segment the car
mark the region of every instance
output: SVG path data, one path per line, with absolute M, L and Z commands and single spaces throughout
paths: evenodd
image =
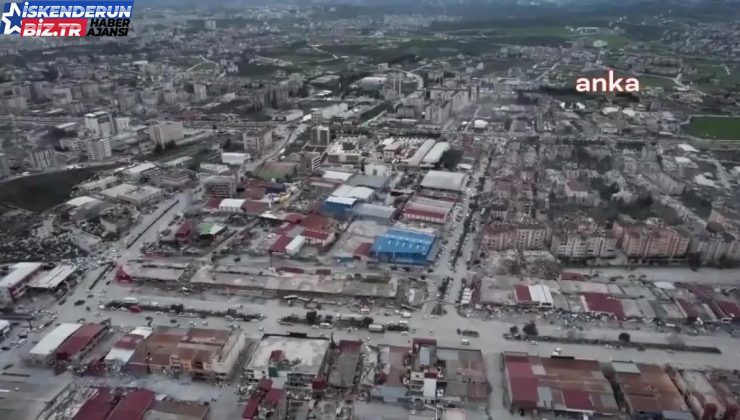
M 81 300 L 78 300 L 74 302 L 74 306 L 80 306 L 84 304 L 85 304 L 85 300 L 79 299 Z
M 177 320 L 173 318 L 174 319 L 170 319 L 170 323 L 177 323 Z

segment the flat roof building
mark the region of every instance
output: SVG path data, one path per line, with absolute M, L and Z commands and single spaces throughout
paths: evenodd
M 384 233 L 384 234 L 377 236 L 373 244 L 371 255 L 381 261 L 406 263 L 415 264 L 424 264 L 428 263 L 435 245 L 437 237 L 432 234 L 416 231 L 391 228 Z
M 329 340 L 322 338 L 306 338 L 276 335 L 267 335 L 259 342 L 246 367 L 247 377 L 250 382 L 258 382 L 263 379 L 271 379 L 275 388 L 312 388 L 316 380 L 325 376 L 327 357 L 330 344 Z
M 422 180 L 421 185 L 422 188 L 430 190 L 438 190 L 442 191 L 460 193 L 464 191 L 468 176 L 464 173 L 432 170 L 427 173 Z
M 41 270 L 44 264 L 36 262 L 18 262 L 4 269 L 5 274 L 0 280 L 0 307 L 9 306 L 24 295 L 32 278 Z

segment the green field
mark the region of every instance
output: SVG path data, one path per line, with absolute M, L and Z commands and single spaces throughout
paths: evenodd
M 692 117 L 689 123 L 684 127 L 684 131 L 694 136 L 712 139 L 735 140 L 740 140 L 740 117 L 702 116 L 703 117 Z

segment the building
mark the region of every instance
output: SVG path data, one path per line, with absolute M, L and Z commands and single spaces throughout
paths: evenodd
M 330 341 L 323 338 L 308 338 L 277 335 L 269 335 L 263 337 L 254 351 L 246 367 L 246 375 L 249 382 L 256 383 L 264 379 L 272 380 L 272 386 L 277 389 L 314 389 L 320 385 L 319 381 L 323 381 L 326 376 L 327 368 L 327 357 L 329 353 Z
M 32 364 L 53 364 L 55 351 L 74 333 L 82 327 L 82 324 L 76 323 L 62 323 L 48 333 L 33 347 L 29 351 L 26 357 L 26 361 Z
M 616 256 L 617 239 L 611 232 L 597 231 L 574 231 L 563 230 L 552 233 L 551 248 L 552 254 L 559 258 L 573 259 L 596 258 L 612 258 Z
M 195 83 L 193 86 L 195 99 L 197 101 L 203 101 L 208 98 L 207 97 L 207 86 L 203 84 L 199 83 Z
M 359 140 L 355 138 L 341 138 L 330 146 L 327 151 L 327 162 L 335 164 L 354 164 L 359 163 L 362 156 L 360 148 L 358 144 Z
M 5 153 L 0 153 L 0 178 L 3 178 L 11 175 L 11 170 L 8 157 Z
M 433 256 L 437 237 L 435 235 L 418 231 L 397 229 L 393 228 L 388 230 L 383 234 L 376 237 L 372 247 L 371 254 L 372 257 L 384 262 L 415 264 L 427 264 Z
M 514 410 L 529 413 L 536 411 L 538 416 L 548 413 L 569 415 L 612 416 L 619 414 L 620 410 L 611 385 L 603 373 L 599 361 L 552 356 L 551 359 L 517 352 L 503 352 L 505 402 Z
M 570 180 L 565 183 L 565 194 L 566 198 L 569 202 L 576 203 L 583 203 L 587 202 L 590 196 L 590 192 L 588 187 L 584 184 L 578 181 L 574 180 Z
M 110 138 L 100 138 L 102 139 L 92 140 L 92 139 L 87 142 L 87 151 L 88 159 L 92 161 L 99 161 L 109 159 L 112 155 L 112 151 L 110 142 Z
M 151 372 L 160 372 L 171 375 L 185 375 L 193 379 L 199 379 L 211 381 L 218 381 L 228 380 L 233 376 L 240 361 L 249 344 L 248 340 L 241 330 L 221 330 L 201 328 L 184 329 L 165 326 L 158 326 L 154 330 L 136 350 L 129 360 L 126 367 L 128 371 L 141 374 L 147 374 Z
M 532 222 L 522 222 L 513 224 L 501 223 L 495 223 L 487 225 L 484 229 L 481 245 L 486 249 L 490 251 L 498 251 L 510 249 L 527 250 L 540 249 L 544 249 L 547 236 L 547 227 L 543 224 Z
M 347 389 L 352 389 L 355 385 L 355 379 L 358 373 L 362 368 L 362 341 L 341 340 L 338 344 L 336 357 L 330 371 L 328 383 L 334 388 Z
M 75 365 L 79 363 L 97 343 L 103 339 L 109 329 L 106 325 L 87 323 L 82 325 L 71 334 L 55 349 L 53 363 L 56 365 Z
M 97 112 L 89 113 L 84 115 L 84 120 L 85 128 L 92 134 L 94 138 L 107 138 L 117 134 L 117 128 L 114 120 L 112 116 L 109 112 L 99 111 Z
M 432 149 L 436 143 L 436 140 L 432 139 L 423 140 L 418 139 L 413 142 L 415 143 L 420 143 L 420 145 L 411 157 L 406 160 L 406 166 L 411 167 L 418 167 L 422 164 L 423 159 Z M 387 156 L 392 159 L 404 144 L 399 141 L 391 144 L 398 144 L 399 146 L 395 146 L 388 150 L 384 149 L 384 158 L 386 158 L 386 151 L 390 152 L 391 155 Z M 411 139 L 404 143 L 412 143 Z
M 139 182 L 138 181 L 148 180 L 153 182 L 157 182 L 160 172 L 159 166 L 151 162 L 146 162 L 127 168 L 121 171 L 123 177 L 131 181 Z
M 613 361 L 610 365 L 612 373 L 610 378 L 615 388 L 621 396 L 628 414 L 633 418 L 665 418 L 690 420 L 694 418 L 680 393 L 667 373 L 659 366 L 640 363 Z
M 182 122 L 170 121 L 165 121 L 163 122 L 153 122 L 149 127 L 149 133 L 150 139 L 155 145 L 163 148 L 169 144 L 184 139 L 184 128 Z
M 231 198 L 236 194 L 237 180 L 235 176 L 213 175 L 203 179 L 202 183 L 205 196 L 215 198 Z
M 135 206 L 143 206 L 158 200 L 162 197 L 163 193 L 162 189 L 146 185 L 134 185 L 123 183 L 107 189 L 100 192 L 101 195 L 111 200 L 119 201 L 131 204 Z
M 310 144 L 315 145 L 321 145 L 328 146 L 331 141 L 331 133 L 330 128 L 325 126 L 318 125 L 310 128 Z
M 244 132 L 242 137 L 244 150 L 255 155 L 260 155 L 271 147 L 273 140 L 273 131 L 270 127 L 257 130 Z
M 242 420 L 256 420 L 281 419 L 285 417 L 287 400 L 286 392 L 282 389 L 274 388 L 272 379 L 261 379 L 247 402 L 242 414 Z
M 421 181 L 422 193 L 430 196 L 456 198 L 465 191 L 465 187 L 469 177 L 464 173 L 431 170 L 427 173 Z
M 740 412 L 740 375 L 735 371 L 717 369 L 704 372 L 692 370 L 677 371 L 669 366 L 666 371 L 688 404 L 695 417 L 699 419 L 737 419 Z
M 623 251 L 628 258 L 642 259 L 669 258 L 676 258 L 685 256 L 689 248 L 690 238 L 689 234 L 679 227 L 672 227 L 647 224 L 623 226 L 618 222 L 614 222 L 614 232 L 621 232 L 622 234 L 620 243 Z
M 441 159 L 444 154 L 451 149 L 450 143 L 446 142 L 437 142 L 432 148 L 424 157 L 422 160 L 421 165 L 427 167 L 432 167 L 440 162 Z
M 439 347 L 435 339 L 425 338 L 414 338 L 409 346 L 380 346 L 378 350 L 376 384 L 371 391 L 371 396 L 379 399 L 386 403 L 417 402 L 432 404 L 454 405 L 458 407 L 480 408 L 487 406 L 490 390 L 486 375 L 486 366 L 480 350 Z
M 425 222 L 439 224 L 444 224 L 448 221 L 454 206 L 453 202 L 442 200 L 437 200 L 425 197 L 414 197 L 412 200 L 408 201 L 404 208 L 402 213 L 404 220 Z
M 57 167 L 59 164 L 57 154 L 53 148 L 38 148 L 30 153 L 30 161 L 31 165 L 34 170 L 42 171 L 48 169 Z
M 24 296 L 32 279 L 41 271 L 43 264 L 35 262 L 19 262 L 7 267 L 3 267 L 1 272 L 2 276 L 0 280 L 0 308 L 12 306 L 16 301 Z

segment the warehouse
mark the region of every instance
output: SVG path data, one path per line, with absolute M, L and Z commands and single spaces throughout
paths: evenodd
M 45 364 L 51 362 L 51 357 L 60 346 L 75 332 L 82 327 L 82 324 L 74 323 L 63 323 L 58 326 L 41 339 L 29 352 L 27 356 L 27 361 L 31 363 L 38 363 Z
M 412 264 L 425 264 L 429 263 L 433 254 L 433 249 L 436 242 L 436 235 L 410 230 L 394 229 L 390 229 L 385 233 L 377 237 L 374 242 L 372 247 L 371 256 L 381 261 Z
M 78 361 L 103 338 L 108 329 L 105 325 L 88 323 L 83 325 L 70 335 L 55 351 L 56 359 L 57 363 L 72 363 Z
M 406 162 L 407 166 L 414 167 L 418 167 L 422 162 L 424 158 L 432 149 L 436 143 L 436 140 L 432 139 L 426 139 L 421 145 L 415 152 Z
M 464 191 L 468 178 L 466 174 L 462 173 L 443 171 L 429 171 L 422 180 L 421 185 L 425 194 L 436 196 L 456 196 Z
M 438 200 L 430 198 L 416 196 L 404 206 L 403 214 L 404 220 L 415 220 L 425 222 L 440 224 L 445 224 L 448 220 L 455 203 L 444 200 Z
M 397 211 L 396 207 L 364 203 L 361 203 L 353 208 L 353 214 L 356 219 L 371 220 L 381 224 L 391 224 Z
M 331 196 L 321 205 L 321 212 L 326 215 L 333 217 L 341 218 L 350 216 L 354 205 L 359 201 L 355 198 L 351 198 Z
M 63 283 L 67 284 L 71 281 L 78 267 L 74 265 L 60 265 L 49 271 L 43 272 L 29 283 L 30 288 L 42 291 L 51 291 L 55 290 Z
M 0 307 L 8 306 L 20 298 L 26 293 L 27 287 L 32 279 L 41 269 L 44 264 L 35 262 L 20 262 L 8 267 L 3 267 L 2 272 L 4 275 L 0 280 Z
M 430 151 L 426 154 L 422 160 L 421 165 L 424 166 L 431 167 L 439 163 L 442 157 L 451 147 L 448 142 L 439 142 L 434 145 Z
M 546 412 L 579 415 L 586 414 L 595 415 L 617 415 L 620 411 L 611 384 L 604 375 L 598 361 L 556 357 L 546 358 L 515 352 L 504 352 L 503 357 L 506 397 L 511 409 L 529 413 L 537 410 L 537 415 L 547 417 Z
M 243 207 L 246 201 L 247 200 L 241 199 L 234 199 L 228 198 L 222 200 L 219 204 L 218 208 L 219 212 L 230 213 L 240 213 L 244 212 Z

